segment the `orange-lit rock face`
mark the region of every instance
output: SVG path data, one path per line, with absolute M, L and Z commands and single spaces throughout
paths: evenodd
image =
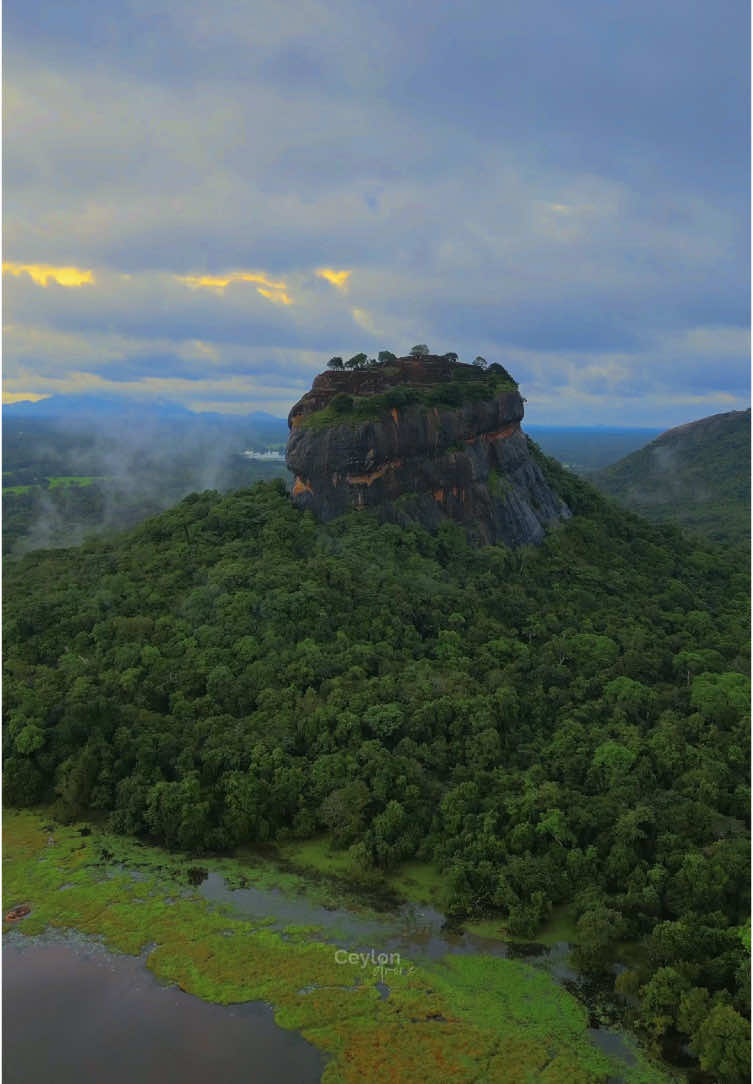
M 313 490 L 309 484 L 305 482 L 298 476 L 295 480 L 291 493 L 294 498 L 304 493 L 308 493 L 313 494 Z
M 440 503 L 446 503 L 449 495 L 461 503 L 466 500 L 466 490 L 453 485 L 448 491 L 442 488 L 435 490 L 433 494 L 434 500 Z
M 489 432 L 481 433 L 471 437 L 465 438 L 467 443 L 472 443 L 478 440 L 491 441 L 508 438 L 520 429 L 520 424 L 516 422 L 505 426 L 498 430 L 493 432 Z
M 376 507 L 384 518 L 399 522 L 416 520 L 431 530 L 449 516 L 465 526 L 470 536 L 483 543 L 502 541 L 512 545 L 541 541 L 547 524 L 570 513 L 547 485 L 536 463 L 531 458 L 520 426 L 524 403 L 516 390 L 505 390 L 490 398 L 473 398 L 456 406 L 440 404 L 427 407 L 418 402 L 386 408 L 369 420 L 344 419 L 329 425 L 308 426 L 301 423 L 310 412 L 325 408 L 336 393 L 358 396 L 381 394 L 393 387 L 441 383 L 452 370 L 445 358 L 432 358 L 425 365 L 415 359 L 399 359 L 396 365 L 353 373 L 329 372 L 316 377 L 313 388 L 290 412 L 287 463 L 296 478 L 291 494 L 295 505 L 310 509 L 320 520 L 329 520 L 352 509 Z M 488 484 L 491 472 L 495 475 L 494 493 Z
M 399 459 L 384 464 L 375 470 L 364 474 L 348 474 L 345 481 L 350 485 L 362 485 L 371 486 L 376 480 L 385 476 L 388 472 L 396 470 L 402 465 L 403 461 Z

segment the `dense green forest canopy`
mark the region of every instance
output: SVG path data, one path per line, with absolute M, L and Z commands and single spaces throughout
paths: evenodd
M 89 541 L 77 549 L 37 552 L 7 564 L 5 582 L 5 800 L 21 806 L 54 798 L 63 817 L 100 812 L 114 829 L 196 851 L 327 833 L 349 854 L 354 878 L 416 856 L 444 869 L 454 919 L 502 912 L 513 935 L 531 936 L 555 906 L 568 902 L 578 918 L 579 963 L 594 972 L 610 968 L 618 942 L 637 946 L 632 966 L 616 980 L 621 993 L 640 997 L 639 1024 L 656 1038 L 673 1029 L 689 1036 L 704 1065 L 725 1080 L 746 1079 L 748 984 L 744 928 L 748 915 L 748 562 L 744 551 L 690 540 L 672 527 L 655 527 L 614 505 L 532 447 L 549 480 L 575 513 L 537 548 L 468 547 L 462 530 L 449 522 L 436 534 L 379 523 L 373 513 L 352 513 L 324 526 L 292 507 L 280 481 L 231 494 L 198 493 L 118 539 Z

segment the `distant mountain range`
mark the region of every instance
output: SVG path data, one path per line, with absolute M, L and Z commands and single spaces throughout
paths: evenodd
M 25 400 L 3 405 L 3 415 L 7 417 L 27 417 L 37 419 L 68 418 L 100 420 L 104 417 L 137 415 L 155 418 L 173 419 L 177 418 L 210 420 L 215 419 L 277 423 L 286 424 L 286 420 L 264 411 L 255 411 L 244 415 L 192 411 L 180 404 L 161 399 L 144 401 L 124 398 L 111 398 L 77 395 L 54 395 L 37 401 Z
M 749 409 L 713 415 L 666 431 L 650 443 L 601 471 L 589 475 L 589 479 L 601 490 L 650 520 L 671 522 L 700 532 L 717 541 L 742 542 L 750 538 L 750 437 L 751 413 Z

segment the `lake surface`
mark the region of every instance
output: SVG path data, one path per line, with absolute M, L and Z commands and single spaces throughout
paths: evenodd
M 201 1001 L 174 987 L 162 986 L 146 968 L 144 958 L 111 954 L 84 938 L 49 935 L 27 939 L 19 933 L 3 937 L 3 1084 L 131 1084 L 169 1084 L 174 1081 L 184 1084 L 250 1084 L 313 1084 L 321 1079 L 324 1063 L 320 1053 L 297 1033 L 280 1029 L 274 1022 L 272 1008 L 258 1001 L 225 1007 Z

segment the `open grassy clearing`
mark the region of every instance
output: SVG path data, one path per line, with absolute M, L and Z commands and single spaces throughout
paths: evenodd
M 54 476 L 47 479 L 50 489 L 71 486 L 87 486 L 98 480 L 103 480 L 103 476 Z

